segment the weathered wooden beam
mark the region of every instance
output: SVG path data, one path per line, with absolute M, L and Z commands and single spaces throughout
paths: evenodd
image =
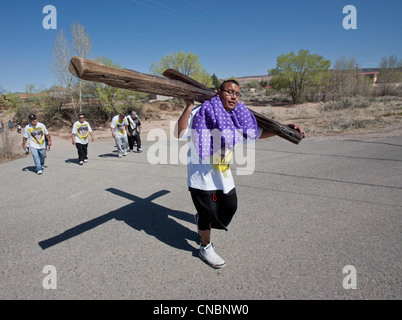
M 186 83 L 193 86 L 204 90 L 209 92 L 214 95 L 216 94 L 216 91 L 215 91 L 208 87 L 189 77 L 183 74 L 176 70 L 172 69 L 166 69 L 163 73 L 162 75 L 169 79 L 176 80 Z
M 132 70 L 109 67 L 95 61 L 75 56 L 70 59 L 69 71 L 78 78 L 90 81 L 99 82 L 115 87 L 125 89 L 160 95 L 177 97 L 182 98 L 189 99 L 200 102 L 210 99 L 214 96 L 210 92 L 179 81 L 167 79 L 161 77 L 140 73 Z
M 278 122 L 268 118 L 262 115 L 251 109 L 249 109 L 254 115 L 256 119 L 259 126 L 264 129 L 297 145 L 303 139 L 303 135 L 300 132 Z
M 251 109 L 249 109 L 254 115 L 256 119 L 259 126 L 264 129 L 289 141 L 297 144 L 303 139 L 303 135 L 299 132 L 287 126 L 266 117 Z M 168 69 L 162 74 L 166 77 L 181 81 L 183 82 L 210 92 L 212 94 L 216 94 L 213 90 L 179 72 L 171 69 Z
M 91 81 L 104 83 L 114 87 L 160 95 L 177 97 L 195 101 L 202 103 L 207 100 L 210 100 L 217 92 L 184 75 L 174 70 L 170 69 L 166 70 L 164 76 L 174 79 L 166 79 L 161 77 L 140 73 L 132 70 L 109 67 L 95 61 L 75 56 L 70 59 L 69 71 L 78 78 Z M 250 109 L 251 112 L 255 115 L 258 125 L 264 129 L 289 141 L 298 144 L 303 138 L 301 133 L 264 116 Z

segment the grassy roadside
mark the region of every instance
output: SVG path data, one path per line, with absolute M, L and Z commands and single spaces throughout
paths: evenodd
M 382 97 L 365 97 L 343 98 L 336 101 L 332 101 L 324 103 L 308 103 L 300 105 L 289 105 L 277 107 L 252 107 L 257 111 L 277 121 L 284 123 L 295 123 L 300 125 L 309 135 L 324 135 L 349 134 L 362 133 L 366 131 L 380 131 L 392 125 L 402 122 L 402 97 L 395 97 L 386 96 Z
M 331 136 L 340 134 L 344 135 L 371 132 L 376 132 L 380 133 L 387 128 L 393 125 L 402 123 L 402 97 L 388 96 L 381 97 L 364 97 L 342 98 L 336 101 L 332 101 L 324 103 L 308 103 L 300 105 L 282 104 L 275 106 L 268 105 L 262 106 L 254 106 L 247 104 L 249 107 L 266 116 L 282 123 L 294 123 L 299 125 L 307 132 L 309 136 Z M 6 127 L 0 135 L 0 163 L 26 156 L 21 146 L 22 138 L 22 133 L 17 133 L 15 128 L 12 132 Z M 162 109 L 159 105 L 155 105 L 153 110 L 152 105 L 148 106 L 147 113 L 158 115 L 162 120 L 148 120 L 144 121 L 145 127 L 152 128 L 156 127 L 161 128 L 169 128 L 168 123 L 173 119 L 177 119 L 182 112 L 182 108 L 167 108 L 165 102 Z M 66 139 L 70 137 L 71 128 L 67 126 L 64 128 L 47 128 L 54 133 L 59 132 L 58 136 Z M 108 125 L 105 125 L 106 134 L 109 136 Z M 146 132 L 143 133 L 144 141 L 146 138 Z

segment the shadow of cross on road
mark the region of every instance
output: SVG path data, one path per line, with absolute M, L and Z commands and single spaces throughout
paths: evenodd
M 157 192 L 145 198 L 139 197 L 114 188 L 109 188 L 105 190 L 134 202 L 125 206 L 71 228 L 58 235 L 38 243 L 43 250 L 80 235 L 85 232 L 90 230 L 113 219 L 124 222 L 129 226 L 139 231 L 143 231 L 170 246 L 182 250 L 186 250 L 194 253 L 196 249 L 187 242 L 185 239 L 197 242 L 199 238 L 197 233 L 185 227 L 170 217 L 174 217 L 181 220 L 194 223 L 194 216 L 186 212 L 174 210 L 165 207 L 152 202 L 156 198 L 166 195 L 170 191 L 162 190 Z

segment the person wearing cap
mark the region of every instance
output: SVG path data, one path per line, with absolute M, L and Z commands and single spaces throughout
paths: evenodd
M 135 111 L 132 111 L 130 115 L 126 116 L 129 124 L 128 129 L 130 133 L 128 140 L 130 152 L 133 152 L 134 142 L 135 141 L 137 148 L 137 152 L 142 152 L 141 143 L 140 133 L 142 128 L 140 120 Z
M 31 114 L 28 116 L 29 124 L 25 126 L 23 137 L 23 141 L 22 146 L 25 151 L 26 146 L 26 142 L 28 141 L 36 168 L 37 175 L 42 175 L 44 168 L 44 164 L 46 156 L 45 137 L 48 139 L 48 146 L 51 147 L 52 143 L 50 135 L 47 130 L 46 126 L 42 123 L 38 122 L 35 114 Z
M 127 137 L 130 133 L 128 131 L 128 123 L 127 119 L 123 113 L 121 113 L 115 116 L 114 116 L 111 122 L 111 126 L 110 127 L 112 135 L 115 140 L 118 151 L 118 157 L 120 158 L 127 155 L 128 144 L 128 140 Z
M 90 125 L 85 119 L 84 113 L 79 115 L 79 120 L 74 123 L 73 125 L 71 139 L 72 137 L 72 144 L 76 146 L 78 152 L 79 164 L 82 165 L 88 161 L 88 155 L 87 157 L 88 149 L 88 140 L 90 134 L 91 138 L 91 141 L 94 142 L 94 136 Z

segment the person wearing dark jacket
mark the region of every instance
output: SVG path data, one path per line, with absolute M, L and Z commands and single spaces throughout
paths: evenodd
M 130 133 L 130 135 L 128 138 L 130 152 L 133 152 L 134 145 L 134 141 L 137 147 L 137 152 L 142 152 L 143 150 L 141 147 L 141 140 L 140 136 L 141 130 L 142 129 L 141 122 L 135 111 L 132 111 L 130 115 L 127 116 L 128 123 L 128 129 Z

